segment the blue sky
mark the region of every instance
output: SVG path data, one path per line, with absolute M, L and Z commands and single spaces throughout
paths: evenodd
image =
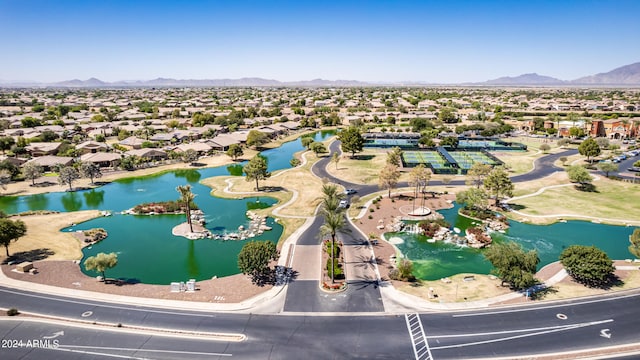
M 94 77 L 107 81 L 150 79 L 161 77 L 184 79 L 259 77 L 286 81 L 315 79 L 377 81 L 419 81 L 439 83 L 478 81 L 533 72 L 566 80 L 601 72 L 640 61 L 640 0 L 523 1 L 296 1 L 118 1 L 0 0 L 0 28 L 2 35 L 2 53 L 0 57 L 0 80 L 56 81 Z

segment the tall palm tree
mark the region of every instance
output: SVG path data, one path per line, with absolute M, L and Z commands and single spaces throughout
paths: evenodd
M 331 267 L 330 276 L 333 284 L 335 279 L 334 273 L 335 263 L 335 241 L 337 233 L 345 228 L 346 224 L 345 219 L 341 211 L 333 212 L 328 212 L 328 211 L 324 214 L 325 220 L 324 224 L 320 228 L 321 234 L 325 235 L 329 234 L 332 240 L 331 245 L 330 253 L 331 259 Z
M 339 201 L 343 198 L 342 194 L 338 193 L 338 187 L 334 184 L 324 184 L 322 188 L 323 197 L 322 200 L 322 210 L 326 215 L 326 213 L 335 212 L 339 211 Z
M 190 204 L 194 199 L 196 195 L 191 192 L 191 185 L 185 185 L 183 186 L 179 186 L 175 189 L 180 193 L 181 200 L 185 205 L 187 221 L 189 225 L 191 233 L 193 231 L 190 209 Z

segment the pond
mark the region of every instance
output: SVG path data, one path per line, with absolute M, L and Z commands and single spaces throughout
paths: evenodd
M 118 266 L 106 273 L 109 277 L 125 278 L 152 284 L 168 284 L 173 281 L 185 281 L 191 278 L 199 280 L 240 273 L 237 267 L 237 254 L 246 241 L 199 240 L 195 241 L 171 235 L 171 228 L 185 220 L 183 215 L 134 216 L 116 214 L 145 202 L 175 200 L 180 197 L 175 188 L 180 185 L 191 184 L 197 206 L 205 213 L 206 228 L 214 233 L 235 232 L 240 225 L 246 226 L 248 222 L 245 214 L 247 210 L 266 207 L 275 203 L 274 198 L 256 197 L 238 200 L 215 198 L 210 195 L 210 188 L 199 183 L 200 179 L 237 173 L 237 165 L 212 168 L 179 170 L 143 177 L 121 179 L 96 189 L 75 192 L 53 193 L 15 197 L 0 197 L 0 209 L 10 214 L 31 210 L 51 210 L 67 212 L 89 209 L 109 210 L 115 215 L 88 221 L 62 231 L 74 231 L 100 227 L 106 229 L 109 235 L 104 241 L 83 250 L 84 259 L 99 252 L 115 252 L 119 254 Z M 261 152 L 268 160 L 269 172 L 290 167 L 289 163 L 294 153 L 304 149 L 299 139 L 284 144 L 278 148 Z M 271 219 L 267 219 L 267 225 L 274 228 L 253 239 L 278 241 L 282 233 L 282 226 Z M 322 141 L 333 135 L 334 131 L 321 131 L 313 134 L 315 140 Z M 85 272 L 91 276 L 96 276 L 96 272 Z
M 595 246 L 606 252 L 611 259 L 625 259 L 633 257 L 628 251 L 629 237 L 633 231 L 634 227 L 629 227 L 599 224 L 583 221 L 570 221 L 548 225 L 534 225 L 513 221 L 509 221 L 510 227 L 504 234 L 496 232 L 492 234 L 493 242 L 514 241 L 522 245 L 525 250 L 536 249 L 540 260 L 539 268 L 558 260 L 560 253 L 567 247 L 574 244 L 578 245 Z M 493 267 L 482 255 L 483 250 L 475 249 L 442 242 L 428 243 L 425 236 L 402 233 L 388 233 L 384 235 L 388 239 L 393 236 L 401 237 L 405 242 L 396 245 L 401 252 L 413 262 L 414 274 L 417 278 L 425 280 L 435 280 L 461 273 L 469 273 L 488 274 Z M 453 209 L 439 210 L 449 223 L 463 231 L 472 224 L 473 220 L 458 215 L 458 210 L 460 206 L 456 204 Z

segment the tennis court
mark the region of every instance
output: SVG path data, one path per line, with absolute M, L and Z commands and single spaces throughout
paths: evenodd
M 499 163 L 485 154 L 486 153 L 478 152 L 456 151 L 449 151 L 450 154 L 454 159 L 457 163 L 460 169 L 467 170 L 469 169 L 476 163 L 488 164 L 493 166 L 495 165 L 499 165 Z
M 464 174 L 476 163 L 480 163 L 492 165 L 501 165 L 500 161 L 482 152 L 470 151 L 446 151 L 455 163 L 448 162 L 438 151 L 424 150 L 426 151 L 404 151 L 402 157 L 403 162 L 405 167 L 413 167 L 422 164 L 432 169 L 435 174 L 445 174 L 460 173 Z
M 417 147 L 417 139 L 379 139 L 367 139 L 364 144 L 365 147 L 369 147 L 388 148 L 392 147 L 409 148 L 413 148 Z
M 423 164 L 428 167 L 432 169 L 436 173 L 444 172 L 448 173 L 455 169 L 453 168 L 451 164 L 446 161 L 437 151 L 404 151 L 402 157 L 403 157 L 403 161 L 406 167 L 414 167 L 420 164 Z

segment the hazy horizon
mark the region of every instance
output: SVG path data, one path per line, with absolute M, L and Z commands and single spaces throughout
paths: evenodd
M 0 0 L 0 22 L 5 31 L 3 55 L 0 59 L 0 82 L 55 82 L 94 77 L 107 82 L 149 80 L 160 78 L 185 79 L 220 79 L 263 78 L 285 82 L 314 80 L 352 80 L 373 83 L 451 83 L 480 82 L 501 77 L 532 73 L 567 80 L 609 71 L 615 68 L 640 61 L 640 47 L 634 46 L 640 33 L 640 25 L 635 18 L 640 9 L 639 1 L 543 1 L 519 3 L 497 1 L 362 1 L 307 3 L 284 1 L 259 2 L 255 1 L 193 1 L 186 3 L 167 1 L 60 2 L 40 0 L 12 1 Z

